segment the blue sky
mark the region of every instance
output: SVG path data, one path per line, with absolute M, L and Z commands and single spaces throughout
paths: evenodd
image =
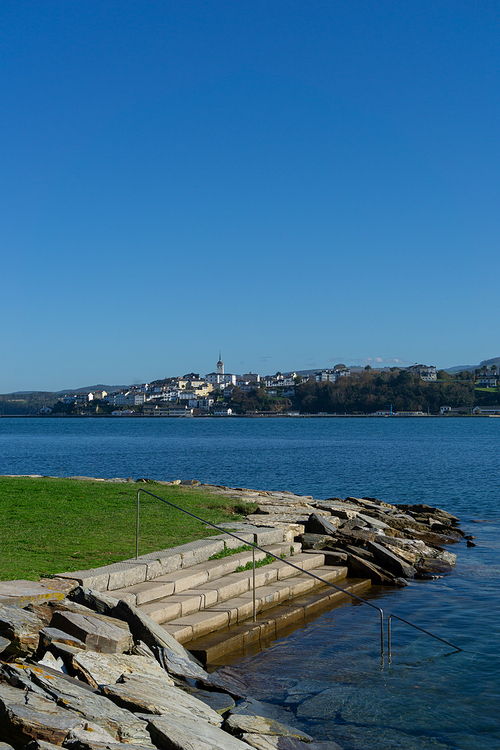
M 212 372 L 221 349 L 227 371 L 264 373 L 346 364 L 426 363 L 442 367 L 473 363 L 500 354 L 498 339 L 500 120 L 499 49 L 500 5 L 487 1 L 292 0 L 32 1 L 5 0 L 0 5 L 0 207 L 2 263 L 0 350 L 0 392 L 73 388 L 97 383 L 124 384 L 190 372 Z

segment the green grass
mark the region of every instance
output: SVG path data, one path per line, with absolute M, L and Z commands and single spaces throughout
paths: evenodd
M 266 554 L 266 557 L 262 559 L 255 561 L 255 568 L 259 568 L 272 563 L 276 561 L 275 557 Z M 253 562 L 249 561 L 243 566 L 238 566 L 235 572 L 241 572 L 253 569 Z M 281 556 L 284 557 L 284 555 Z
M 25 579 L 36 580 L 42 576 L 97 567 L 135 557 L 136 504 L 137 490 L 142 486 L 134 483 L 121 484 L 54 478 L 21 478 L 0 477 L 0 511 L 1 515 L 0 548 L 0 580 Z M 140 494 L 140 521 L 139 554 L 145 554 L 210 536 L 219 532 L 147 495 Z M 198 489 L 149 483 L 144 488 L 213 523 L 241 520 L 239 515 L 234 513 L 231 499 Z
M 210 561 L 215 560 L 222 559 L 242 552 L 249 551 L 253 548 L 249 545 L 243 545 L 239 547 L 234 549 L 226 548 L 217 553 L 216 553 L 209 558 Z

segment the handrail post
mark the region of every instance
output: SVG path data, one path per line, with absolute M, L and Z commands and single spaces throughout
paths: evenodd
M 255 568 L 255 546 L 252 545 L 252 579 L 253 601 L 253 622 L 256 623 L 256 591 Z M 255 534 L 254 536 L 254 542 L 255 540 Z
M 137 560 L 139 556 L 138 552 L 139 546 L 139 522 L 140 500 L 140 489 L 138 489 L 137 494 L 137 505 L 136 528 L 136 560 Z
M 391 621 L 392 615 L 389 615 L 388 620 L 388 659 L 389 665 L 391 662 L 392 653 L 391 648 Z

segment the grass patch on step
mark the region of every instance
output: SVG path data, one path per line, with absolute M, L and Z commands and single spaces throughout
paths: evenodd
M 97 567 L 135 557 L 137 491 L 141 486 L 134 482 L 118 483 L 87 480 L 48 478 L 0 477 L 0 511 L 2 522 L 0 537 L 0 580 L 28 579 L 35 580 L 42 576 Z M 220 532 L 141 492 L 140 506 L 139 555 L 153 552 L 210 536 Z M 233 513 L 234 500 L 199 489 L 179 486 L 165 486 L 150 482 L 146 488 L 161 497 L 214 524 L 242 519 Z
M 262 559 L 255 561 L 255 568 L 259 568 L 272 563 L 276 561 L 276 558 L 266 554 L 266 557 Z M 253 566 L 252 561 L 248 561 L 245 566 L 238 566 L 235 572 L 244 572 L 242 571 L 252 570 Z M 284 558 L 284 555 L 280 556 Z
M 243 545 L 239 547 L 232 549 L 226 548 L 220 552 L 216 553 L 209 558 L 209 560 L 216 560 L 225 558 L 237 554 L 248 551 L 251 551 L 252 547 L 249 545 Z

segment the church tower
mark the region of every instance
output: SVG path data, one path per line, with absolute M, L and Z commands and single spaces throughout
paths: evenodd
M 221 358 L 221 352 L 219 352 L 219 360 L 217 363 L 217 374 L 219 375 L 223 375 L 224 373 L 224 365 Z

